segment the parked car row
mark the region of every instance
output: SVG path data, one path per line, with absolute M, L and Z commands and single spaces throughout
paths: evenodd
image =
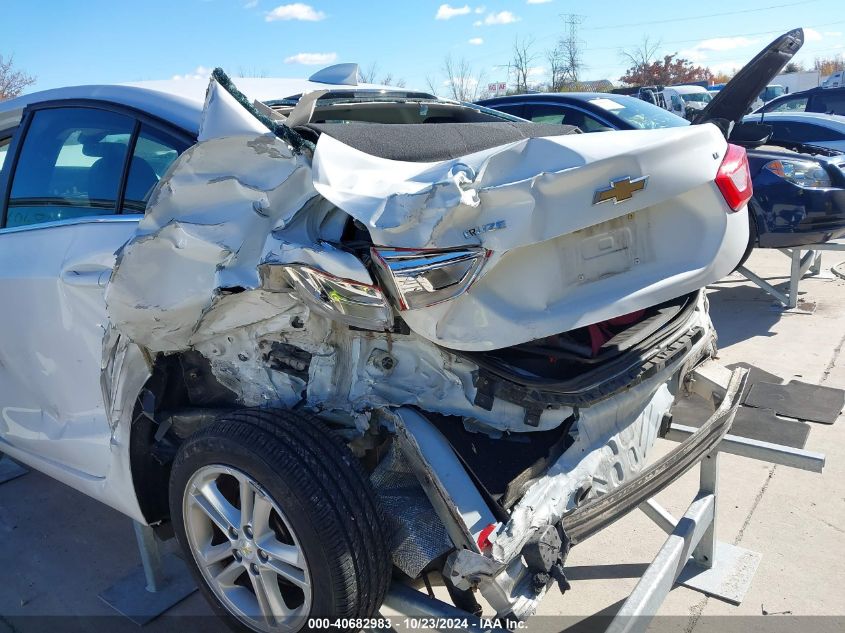
M 829 88 L 818 87 L 804 91 L 787 94 L 772 100 L 755 110 L 754 114 L 769 113 L 797 113 L 802 112 L 841 115 L 845 115 L 845 87 Z
M 748 125 L 738 126 L 730 141 L 746 148 L 755 193 L 749 204 L 750 235 L 748 245 L 740 264 L 746 260 L 755 246 L 783 248 L 822 243 L 845 236 L 845 117 L 805 113 L 787 114 L 777 111 L 772 114 L 754 114 L 742 118 Z M 533 93 L 482 100 L 479 104 L 536 122 L 573 125 L 588 133 L 612 130 L 637 130 L 688 126 L 690 122 L 659 107 L 630 96 L 601 93 Z
M 751 141 L 733 138 L 753 97 L 800 50 L 804 34 L 796 29 L 775 40 L 697 115 L 694 125 L 654 105 L 618 95 L 541 95 L 468 105 L 394 87 L 358 84 L 356 65 L 337 65 L 304 80 L 232 80 L 217 68 L 211 80 L 72 87 L 34 93 L 0 104 L 0 292 L 10 309 L 0 330 L 0 450 L 179 540 L 195 579 L 219 615 L 241 629 L 269 632 L 310 630 L 316 617 L 348 631 L 377 614 L 393 581 L 439 572 L 456 607 L 477 612 L 476 590 L 501 617 L 525 620 L 554 585 L 564 588 L 568 549 L 645 502 L 713 451 L 730 428 L 746 373 L 717 367 L 715 334 L 702 288 L 734 270 L 749 245 L 749 224 L 791 234 L 808 218 L 824 233 L 840 230 L 817 222 L 805 201 L 830 189 L 814 167 L 817 154 L 750 135 L 753 152 L 772 152 L 760 170 L 796 198 L 790 212 L 773 202 L 774 227 L 758 222 L 746 149 Z M 695 435 L 653 465 L 645 462 L 657 437 L 667 431 L 670 409 L 687 387 L 720 404 Z

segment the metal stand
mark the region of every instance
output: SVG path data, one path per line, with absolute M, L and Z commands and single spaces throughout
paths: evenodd
M 110 606 L 140 626 L 149 622 L 188 596 L 196 590 L 196 586 L 184 562 L 173 554 L 162 554 L 159 542 L 151 528 L 138 522 L 133 522 L 134 529 L 139 549 L 142 566 L 131 573 L 101 593 L 99 597 Z
M 821 472 L 826 458 L 821 454 L 731 435 L 726 435 L 716 450 L 701 461 L 699 490 L 683 517 L 677 520 L 652 499 L 641 505 L 640 509 L 670 535 L 607 629 L 609 633 L 645 632 L 671 589 L 676 582 L 692 589 L 737 605 L 741 603 L 750 585 L 760 560 L 761 554 L 716 540 L 716 505 L 718 494 L 718 472 L 719 452 L 725 452 L 809 471 Z M 667 439 L 682 442 L 697 429 L 676 424 L 669 432 Z
M 19 465 L 10 458 L 0 453 L 0 484 L 13 480 L 26 474 L 30 471 Z
M 788 310 L 800 309 L 804 312 L 812 313 L 816 305 L 799 306 L 798 291 L 798 285 L 802 277 L 809 271 L 813 274 L 819 274 L 821 270 L 821 261 L 822 251 L 845 251 L 845 244 L 829 243 L 812 245 L 806 249 L 799 248 L 789 249 L 778 249 L 791 259 L 791 267 L 789 285 L 786 292 L 782 292 L 744 266 L 737 267 L 737 271 L 772 296 Z

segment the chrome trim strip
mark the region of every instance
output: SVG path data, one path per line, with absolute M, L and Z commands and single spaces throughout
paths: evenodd
M 90 216 L 35 224 L 4 228 L 0 229 L 0 235 L 7 234 L 72 225 L 77 224 L 103 223 L 126 222 L 137 222 L 145 216 L 142 214 L 123 214 L 121 215 L 110 215 Z

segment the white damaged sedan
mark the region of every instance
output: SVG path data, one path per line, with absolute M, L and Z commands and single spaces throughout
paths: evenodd
M 564 588 L 567 550 L 649 498 L 710 452 L 731 425 L 744 372 L 714 372 L 715 337 L 702 287 L 732 271 L 747 246 L 750 179 L 743 149 L 728 144 L 717 125 L 585 135 L 571 127 L 534 124 L 422 93 L 356 85 L 354 67 L 322 70 L 309 81 L 246 80 L 237 87 L 218 69 L 205 90 L 194 83 L 69 88 L 37 93 L 0 104 L 3 224 L 0 230 L 0 290 L 6 307 L 0 332 L 0 450 L 162 532 L 173 528 L 200 586 L 219 613 L 237 627 L 260 631 L 301 630 L 314 616 L 349 623 L 378 613 L 397 568 L 406 579 L 440 571 L 457 607 L 477 612 L 476 589 L 498 615 L 526 619 L 555 580 Z M 721 402 L 708 421 L 673 452 L 647 467 L 648 450 L 669 425 L 672 402 L 688 388 Z M 690 380 L 696 374 L 721 375 L 723 380 Z

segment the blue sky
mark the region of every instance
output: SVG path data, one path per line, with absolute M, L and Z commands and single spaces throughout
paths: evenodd
M 811 63 L 814 57 L 845 54 L 845 14 L 841 0 L 750 0 L 746 3 L 724 0 L 703 3 L 662 0 L 579 2 L 568 0 L 481 0 L 471 3 L 314 0 L 298 3 L 275 0 L 143 0 L 129 3 L 112 0 L 60 1 L 2 0 L 5 32 L 0 44 L 0 55 L 14 54 L 16 65 L 38 78 L 31 90 L 85 83 L 112 83 L 198 74 L 220 65 L 231 74 L 262 74 L 268 76 L 305 77 L 328 62 L 355 61 L 365 67 L 377 62 L 381 74 L 388 72 L 405 79 L 409 87 L 425 88 L 427 76 L 442 84 L 441 64 L 446 54 L 465 59 L 489 81 L 506 80 L 502 66 L 508 63 L 514 38 L 534 37 L 537 55 L 535 77 L 542 77 L 544 70 L 543 50 L 553 46 L 565 27 L 561 14 L 580 14 L 586 79 L 618 78 L 625 69 L 619 50 L 637 46 L 645 35 L 662 42 L 661 52 L 678 52 L 716 70 L 739 67 L 776 34 L 798 26 L 807 28 L 807 41 L 798 59 Z

